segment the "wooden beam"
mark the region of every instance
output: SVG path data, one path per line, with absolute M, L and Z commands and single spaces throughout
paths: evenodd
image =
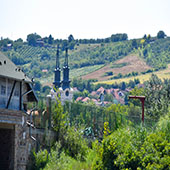
M 19 110 L 22 110 L 22 80 L 20 83 L 20 90 L 19 103 Z
M 8 108 L 10 103 L 14 90 L 16 84 L 16 80 L 15 80 L 10 94 L 6 107 L 7 110 Z

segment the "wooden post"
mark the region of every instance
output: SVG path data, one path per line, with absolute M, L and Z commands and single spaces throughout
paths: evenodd
M 51 127 L 51 95 L 47 95 L 47 113 L 48 125 L 49 130 Z
M 142 105 L 142 121 L 144 124 L 144 108 L 145 96 L 129 96 L 129 99 L 139 99 L 141 101 Z

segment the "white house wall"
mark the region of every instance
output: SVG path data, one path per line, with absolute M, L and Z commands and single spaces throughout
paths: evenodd
M 5 108 L 7 105 L 8 100 L 10 96 L 11 92 L 14 82 L 15 81 L 7 78 L 4 78 L 0 77 L 0 108 Z M 10 109 L 19 110 L 19 105 L 21 104 L 19 104 L 20 88 L 20 82 L 17 81 L 15 85 L 14 91 L 8 108 Z M 22 94 L 27 91 L 27 87 L 25 83 L 23 83 L 22 88 Z M 23 96 L 23 102 L 27 102 L 27 96 Z

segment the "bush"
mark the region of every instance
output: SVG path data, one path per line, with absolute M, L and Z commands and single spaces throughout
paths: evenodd
M 79 131 L 76 130 L 75 127 L 69 127 L 66 133 L 67 134 L 63 134 L 63 138 L 61 140 L 61 144 L 66 154 L 74 158 L 82 161 L 85 160 L 86 154 L 87 154 L 87 150 L 88 148 L 86 143 Z
M 138 127 L 134 129 L 124 129 L 118 130 L 111 134 L 111 135 L 104 139 L 101 146 L 99 144 L 98 155 L 93 166 L 93 170 L 104 170 L 109 169 L 107 170 L 120 169 L 129 169 L 133 170 L 140 169 L 149 169 L 147 170 L 158 169 L 165 170 L 169 168 L 170 164 L 170 143 L 168 142 L 166 134 L 160 131 L 151 132 L 149 133 L 147 129 L 143 127 Z
M 31 156 L 31 160 L 27 167 L 27 170 L 38 170 L 43 169 L 46 165 L 48 161 L 48 154 L 47 150 L 41 150 L 37 153 L 34 151 L 32 151 Z

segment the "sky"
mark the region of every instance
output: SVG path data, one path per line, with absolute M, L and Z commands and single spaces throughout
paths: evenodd
M 13 40 L 20 38 L 26 40 L 27 35 L 31 33 L 36 33 L 43 37 L 51 35 L 56 39 L 67 39 L 71 33 L 75 39 L 86 38 L 105 38 L 117 33 L 127 33 L 129 39 L 144 37 L 144 34 L 153 36 L 157 35 L 158 31 L 163 30 L 166 35 L 170 36 L 170 0 L 0 0 L 0 37 L 7 38 L 7 37 Z

